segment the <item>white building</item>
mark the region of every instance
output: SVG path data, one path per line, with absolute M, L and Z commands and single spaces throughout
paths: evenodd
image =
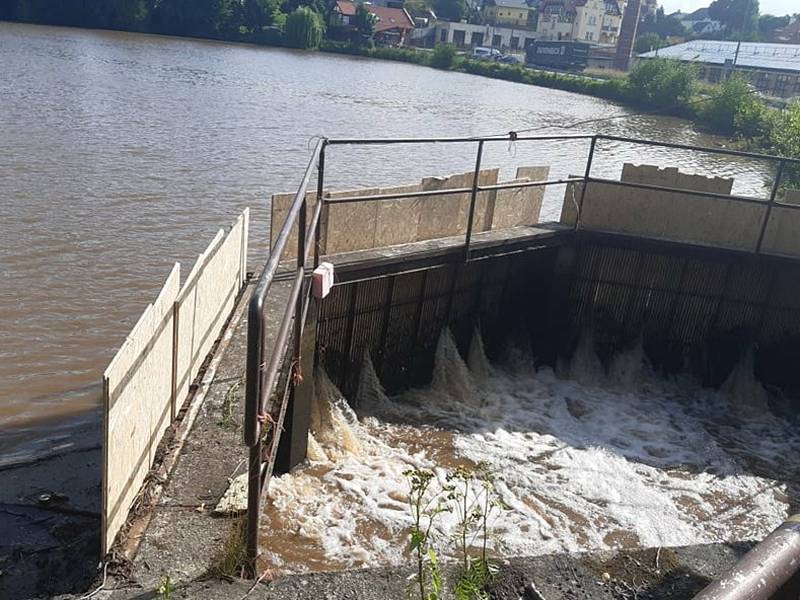
M 526 28 L 517 28 L 505 26 L 481 25 L 443 21 L 437 21 L 435 25 L 435 44 L 450 43 L 461 49 L 479 46 L 491 47 L 503 50 L 523 50 L 536 39 L 536 31 Z
M 537 28 L 538 39 L 542 41 L 579 41 L 612 46 L 616 45 L 622 21 L 622 8 L 616 0 L 543 0 L 540 6 Z
M 714 33 L 724 29 L 723 23 L 710 18 L 708 8 L 701 8 L 691 13 L 686 14 L 679 11 L 670 15 L 678 19 L 686 30 L 692 34 L 701 35 Z

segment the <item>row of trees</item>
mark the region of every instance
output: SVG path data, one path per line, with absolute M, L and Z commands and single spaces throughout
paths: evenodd
M 324 31 L 324 15 L 327 7 L 325 0 L 58 0 L 0 0 L 0 19 L 16 20 L 47 24 L 128 30 L 187 36 L 210 37 L 237 40 L 245 40 L 278 43 L 282 30 L 286 29 L 286 44 L 300 47 L 314 47 L 319 45 Z
M 769 41 L 776 30 L 789 24 L 791 16 L 759 15 L 759 0 L 713 0 L 708 9 L 708 18 L 722 23 L 723 29 L 717 32 L 701 34 L 697 32 L 687 31 L 679 19 L 673 16 L 665 14 L 664 8 L 659 8 L 655 14 L 646 16 L 639 25 L 636 51 L 643 52 L 665 46 L 667 37 L 699 37 L 718 39 L 730 39 L 748 41 Z

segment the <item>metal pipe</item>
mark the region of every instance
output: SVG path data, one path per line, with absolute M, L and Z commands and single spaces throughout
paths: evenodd
M 258 534 L 261 509 L 261 477 L 262 465 L 261 461 L 262 443 L 260 439 L 249 448 L 248 479 L 247 520 L 246 545 L 247 560 L 246 564 L 249 577 L 255 577 L 257 570 L 256 562 L 259 554 Z
M 779 160 L 800 163 L 800 159 L 796 159 L 788 157 L 782 157 L 763 154 L 700 146 L 650 140 L 617 136 L 602 134 L 595 136 L 599 139 L 635 144 L 687 150 L 707 153 L 765 160 L 773 162 Z
M 731 569 L 695 596 L 693 600 L 766 600 L 773 597 L 800 569 L 800 515 L 795 515 L 789 518 L 766 538 L 752 549 Z
M 308 256 L 311 250 L 312 243 L 314 247 L 314 269 L 319 263 L 319 242 L 318 238 L 319 234 L 319 222 L 323 206 L 323 202 L 317 202 L 315 205 L 311 220 L 308 226 L 308 228 L 304 250 L 304 256 Z
M 479 141 L 476 160 L 470 199 L 470 205 L 465 242 L 465 261 L 469 260 L 470 245 L 474 220 L 474 214 L 479 184 L 480 169 L 481 165 L 484 141 Z
M 783 173 L 785 162 L 781 160 L 778 164 L 775 180 L 772 187 L 769 201 L 765 215 L 762 223 L 756 248 L 756 253 L 760 254 L 767 227 L 769 222 L 772 210 L 774 206 Z
M 321 139 L 316 146 L 305 172 L 302 180 L 266 265 L 258 279 L 248 307 L 248 335 L 246 369 L 246 389 L 244 439 L 246 445 L 251 446 L 255 444 L 259 436 L 258 414 L 262 411 L 261 377 L 263 358 L 264 312 L 264 301 L 271 286 L 281 258 L 304 199 L 313 168 L 325 141 Z
M 576 230 L 580 228 L 582 215 L 583 206 L 589 182 L 595 150 L 598 137 L 594 136 L 591 140 L 583 181 L 579 203 L 577 208 L 577 212 L 575 226 Z
M 328 141 L 323 139 L 323 144 L 319 154 L 317 169 L 318 170 L 317 189 L 317 198 L 315 216 L 312 220 L 312 226 L 314 230 L 314 258 L 313 265 L 315 269 L 319 265 L 319 261 L 321 237 L 321 229 L 319 221 L 319 211 L 323 205 L 325 160 L 325 147 Z
M 744 196 L 731 195 L 680 188 L 669 187 L 624 181 L 590 177 L 587 182 L 615 185 L 626 187 L 673 193 L 703 197 L 714 198 L 723 200 L 743 203 L 756 204 L 763 206 L 768 206 L 768 199 L 762 199 Z M 792 204 L 780 204 L 788 208 L 800 210 L 800 205 Z
M 371 201 L 383 201 L 410 198 L 428 197 L 468 193 L 472 192 L 472 186 L 468 188 L 451 188 L 443 190 L 430 190 L 414 192 L 402 192 L 387 194 L 378 194 L 362 196 L 350 196 L 325 200 L 325 204 L 355 203 Z M 501 190 L 548 186 L 549 185 L 560 185 L 584 181 L 582 177 L 564 179 L 521 182 L 510 182 L 477 187 L 479 192 Z
M 578 140 L 591 139 L 593 135 L 582 134 L 564 135 L 523 136 L 509 134 L 490 136 L 423 138 L 385 138 L 359 139 L 355 138 L 327 139 L 327 145 L 386 145 L 428 143 L 463 143 L 509 141 L 537 141 Z

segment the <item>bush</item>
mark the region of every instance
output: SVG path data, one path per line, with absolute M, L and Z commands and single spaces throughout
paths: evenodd
M 773 111 L 771 132 L 770 139 L 774 152 L 782 156 L 793 158 L 800 158 L 800 100 L 794 100 L 784 112 Z M 784 174 L 784 184 L 796 189 L 800 187 L 800 167 L 793 165 L 787 165 Z
M 657 58 L 643 60 L 631 71 L 628 77 L 630 96 L 632 101 L 674 112 L 684 112 L 696 90 L 697 78 L 697 71 L 694 65 L 685 64 L 675 60 Z
M 659 49 L 668 44 L 656 33 L 651 32 L 649 33 L 644 33 L 636 39 L 634 49 L 636 53 L 645 53 L 655 49 Z
M 456 49 L 454 45 L 450 44 L 439 44 L 435 47 L 431 61 L 431 66 L 441 69 L 450 69 L 454 66 L 456 54 Z
M 337 42 L 325 40 L 320 47 L 320 50 L 326 52 L 359 56 L 424 65 L 430 65 L 431 53 L 410 48 L 396 47 L 366 47 L 355 44 L 344 42 Z
M 742 76 L 735 74 L 712 91 L 708 99 L 700 105 L 697 111 L 701 124 L 723 134 L 730 135 L 736 134 L 741 137 L 748 138 L 756 138 L 765 135 L 767 108 L 763 101 L 756 96 L 749 82 Z
M 303 6 L 298 8 L 288 16 L 286 20 L 284 40 L 285 45 L 296 48 L 307 49 L 315 49 L 319 47 L 322 41 L 324 33 L 324 25 L 322 19 L 318 13 L 307 7 Z

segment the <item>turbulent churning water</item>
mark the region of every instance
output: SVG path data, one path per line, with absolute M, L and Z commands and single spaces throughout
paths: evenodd
M 616 357 L 606 373 L 586 335 L 571 361 L 556 372 L 549 368 L 536 369 L 523 349 L 503 367 L 488 363 L 476 334 L 466 365 L 447 330 L 440 336 L 432 385 L 389 398 L 384 393 L 367 356 L 362 370 L 357 416 L 323 371 L 316 373 L 318 393 L 307 465 L 272 481 L 262 540 L 267 564 L 279 573 L 403 563 L 410 517 L 407 505 L 408 487 L 403 471 L 418 468 L 433 470 L 438 488 L 445 484 L 448 469 L 487 460 L 495 474 L 495 487 L 509 510 L 491 515 L 503 545 L 492 550 L 499 555 L 535 555 L 564 551 L 670 546 L 761 538 L 780 523 L 790 509 L 789 499 L 798 474 L 785 464 L 787 456 L 797 456 L 800 439 L 791 424 L 762 410 L 756 419 L 750 411 L 742 421 L 742 408 L 756 391 L 764 400 L 767 394 L 753 377 L 752 364 L 746 358 L 720 392 L 704 389 L 687 379 L 660 379 L 650 371 L 640 346 Z M 457 525 L 455 515 L 445 513 L 439 522 L 437 539 L 444 554 Z

